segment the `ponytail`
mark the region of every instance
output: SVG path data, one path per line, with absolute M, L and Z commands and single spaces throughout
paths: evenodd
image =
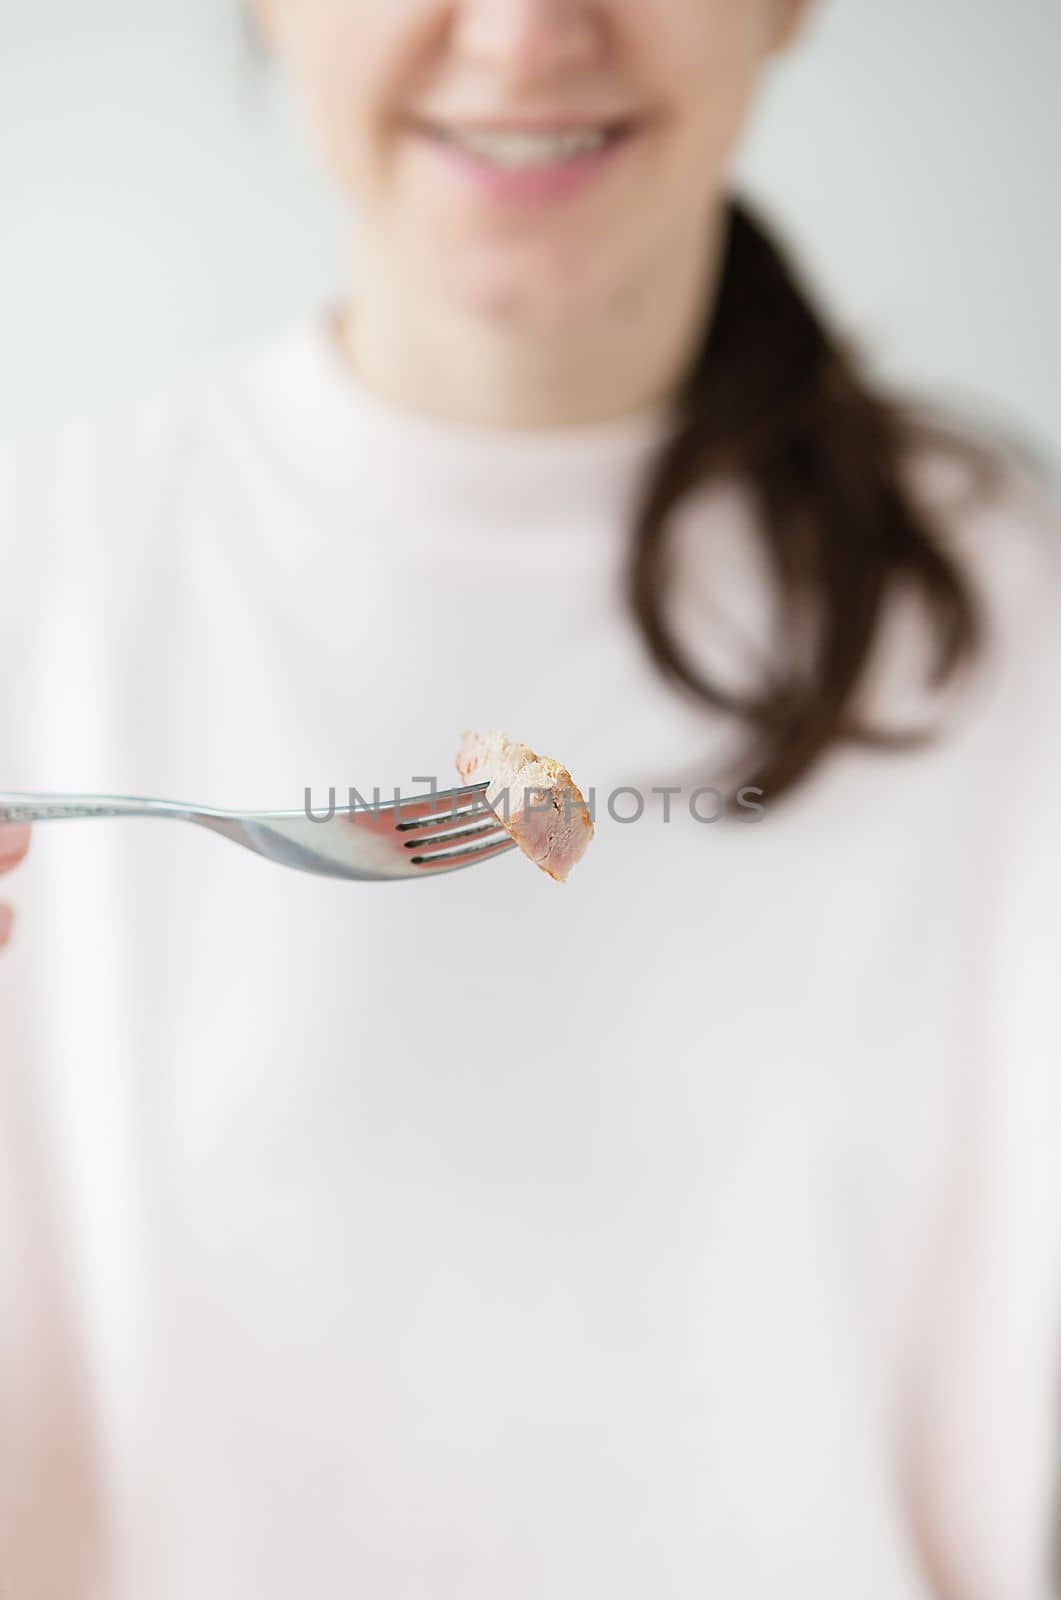
M 976 603 L 966 580 L 910 497 L 903 475 L 911 447 L 933 429 L 873 389 L 852 355 L 835 340 L 774 242 L 744 204 L 733 201 L 717 303 L 703 342 L 677 398 L 677 425 L 646 486 L 637 515 L 630 573 L 630 600 L 650 655 L 666 677 L 744 725 L 749 738 L 740 778 L 772 800 L 799 784 L 831 748 L 845 741 L 892 747 L 918 743 L 917 737 L 873 732 L 860 726 L 854 712 L 856 696 L 894 590 L 901 583 L 913 584 L 923 603 L 934 646 L 933 686 L 941 686 L 978 652 L 981 631 Z M 769 679 L 740 696 L 713 682 L 688 658 L 668 621 L 667 526 L 678 500 L 712 480 L 734 476 L 749 489 L 776 586 L 780 623 Z M 810 648 L 796 649 L 808 616 L 815 619 Z

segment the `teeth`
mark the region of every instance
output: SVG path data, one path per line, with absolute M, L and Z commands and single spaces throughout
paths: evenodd
M 465 130 L 447 129 L 445 136 L 448 141 L 500 166 L 516 168 L 550 165 L 600 148 L 606 143 L 606 135 L 599 127 L 552 132 Z

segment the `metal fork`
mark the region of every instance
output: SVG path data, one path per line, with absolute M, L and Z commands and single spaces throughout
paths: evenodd
M 386 881 L 430 876 L 482 863 L 517 847 L 485 800 L 486 782 L 410 798 L 397 797 L 393 803 L 331 808 L 327 817 L 314 817 L 308 804 L 303 811 L 240 812 L 142 797 L 7 793 L 0 792 L 0 825 L 87 818 L 158 817 L 201 825 L 277 863 L 306 872 L 359 881 Z

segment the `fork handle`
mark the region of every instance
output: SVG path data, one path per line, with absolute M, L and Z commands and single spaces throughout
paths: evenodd
M 179 803 L 138 797 L 11 793 L 0 792 L 0 825 L 33 823 L 51 820 L 124 817 L 131 816 L 158 816 L 184 820 L 194 820 L 203 815 L 203 809 L 186 806 Z

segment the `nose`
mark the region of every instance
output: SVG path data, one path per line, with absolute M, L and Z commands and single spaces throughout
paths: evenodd
M 606 29 L 601 0 L 461 0 L 456 17 L 456 46 L 465 58 L 515 81 L 533 80 L 554 75 L 557 71 L 591 64 L 598 59 Z

